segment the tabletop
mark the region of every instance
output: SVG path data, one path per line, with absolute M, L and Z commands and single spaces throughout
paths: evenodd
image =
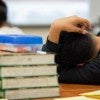
M 84 93 L 84 92 L 90 92 L 90 91 L 100 90 L 100 85 L 83 85 L 83 84 L 60 84 L 60 97 L 59 98 L 63 98 L 63 97 L 72 97 L 72 96 L 79 96 L 80 93 Z M 53 100 L 54 98 L 42 98 L 42 99 L 34 99 L 34 100 Z M 55 97 L 56 98 L 56 97 Z M 58 98 L 58 97 L 57 98 Z

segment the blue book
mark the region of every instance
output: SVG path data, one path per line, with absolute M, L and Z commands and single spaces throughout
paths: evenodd
M 42 44 L 42 37 L 41 36 L 29 35 L 0 35 L 0 43 L 5 43 L 16 44 L 20 44 L 18 45 L 23 44 Z
M 0 35 L 0 47 L 1 45 L 0 49 L 1 51 L 1 49 L 7 51 L 5 50 L 10 51 L 14 51 L 14 49 L 16 53 L 17 51 L 20 52 L 18 51 L 24 52 L 22 51 L 27 52 L 25 51 L 29 52 L 27 51 L 32 52 L 40 51 L 42 47 L 43 41 L 41 36 L 31 35 Z M 3 48 L 1 47 L 4 46 Z M 16 47 L 16 51 L 15 49 Z

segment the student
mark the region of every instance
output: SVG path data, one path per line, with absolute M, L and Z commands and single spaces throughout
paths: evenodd
M 24 32 L 20 29 L 16 27 L 11 27 L 13 26 L 8 25 L 7 20 L 7 7 L 5 3 L 1 0 L 0 1 L 0 34 L 24 34 Z
M 59 62 L 58 61 L 58 66 L 57 70 L 59 75 L 58 79 L 59 83 L 72 83 L 89 84 L 100 84 L 100 57 L 99 53 L 98 56 L 96 56 L 95 58 L 96 52 L 97 54 L 100 49 L 100 37 L 97 37 L 96 35 L 95 39 L 93 39 L 89 37 L 88 39 L 93 40 L 95 40 L 96 41 L 92 43 L 91 48 L 94 44 L 95 42 L 96 46 L 96 48 L 94 45 L 94 50 L 92 52 L 94 51 L 94 53 L 91 57 L 87 59 L 87 63 L 85 60 L 84 63 L 85 64 L 77 63 L 80 65 L 76 66 L 75 64 L 71 66 L 67 63 L 69 66 L 64 65 L 64 61 L 63 64 L 59 64 Z M 61 31 L 69 31 L 64 34 L 71 34 L 69 33 L 77 34 L 81 34 L 79 35 L 83 34 L 81 33 L 86 34 L 85 27 L 90 28 L 91 26 L 89 22 L 85 19 L 75 16 L 72 16 L 70 17 L 59 19 L 53 22 L 52 26 L 51 24 L 50 32 L 48 36 L 47 42 L 46 43 L 43 47 L 43 50 L 49 52 L 53 52 L 57 54 L 59 54 L 59 49 L 61 45 L 59 40 L 60 40 L 59 37 L 61 37 Z M 67 59 L 62 58 L 65 60 Z M 67 41 L 66 38 L 65 40 Z M 63 56 L 64 58 L 64 53 Z M 55 58 L 57 58 L 56 56 Z M 60 55 L 61 57 L 61 54 Z M 56 60 L 57 62 L 57 59 Z
M 73 83 L 71 82 L 76 83 L 85 83 L 89 81 L 86 81 L 86 77 L 85 80 L 83 82 L 79 80 L 75 80 L 75 78 L 76 76 L 71 77 L 70 75 L 70 77 L 65 74 L 67 74 L 66 72 L 71 70 L 75 68 L 79 70 L 83 68 L 80 67 L 82 67 L 91 60 L 93 60 L 97 55 L 98 57 L 99 49 L 100 51 L 100 46 L 98 45 L 97 44 L 97 39 L 98 37 L 90 35 L 91 34 L 79 34 L 74 32 L 70 32 L 62 31 L 61 34 L 59 42 L 59 50 L 56 55 L 55 57 L 55 61 L 58 65 L 59 82 L 62 82 L 67 83 L 65 82 Z M 91 73 L 91 77 L 93 78 L 93 73 Z M 95 74 L 97 74 L 98 71 L 97 70 Z M 100 37 L 99 38 L 100 40 Z M 73 74 L 74 76 L 74 73 Z M 96 75 L 95 76 L 96 78 Z M 96 83 L 96 80 L 95 81 Z

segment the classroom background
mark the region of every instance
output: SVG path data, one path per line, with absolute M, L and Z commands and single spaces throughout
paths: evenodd
M 99 3 L 100 5 L 100 0 L 3 0 L 6 2 L 8 9 L 8 23 L 9 23 L 16 26 L 20 28 L 24 31 L 25 34 L 32 34 L 41 35 L 43 38 L 43 42 L 47 41 L 46 40 L 46 38 L 50 28 L 50 24 L 54 21 L 53 20 L 63 17 L 65 17 L 73 15 L 78 15 L 78 16 L 86 18 L 90 20 L 91 21 L 94 28 L 93 27 L 93 32 L 94 34 L 98 33 L 100 26 L 100 8 Z

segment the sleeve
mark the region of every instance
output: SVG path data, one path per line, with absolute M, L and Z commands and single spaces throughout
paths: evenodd
M 42 47 L 42 51 L 55 53 L 58 52 L 58 48 L 59 48 L 58 44 L 54 43 L 49 40 L 48 39 L 47 37 L 46 45 L 45 43 Z
M 100 85 L 100 55 L 99 57 L 85 64 L 84 66 L 80 67 L 76 67 L 72 68 L 69 70 L 64 69 L 60 74 L 59 77 L 59 82 L 62 83 L 67 83 L 82 84 L 93 84 Z

